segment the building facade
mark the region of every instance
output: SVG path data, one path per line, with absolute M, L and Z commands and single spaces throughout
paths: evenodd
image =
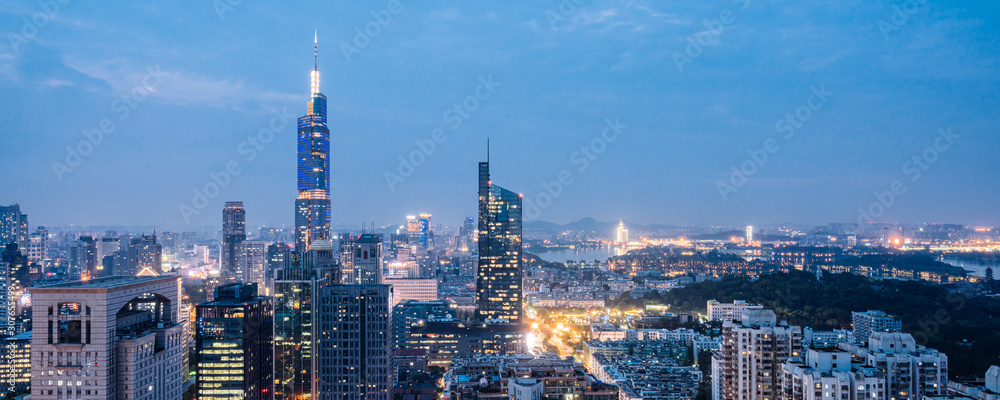
M 0 206 L 0 247 L 4 246 L 10 243 L 16 243 L 22 249 L 27 248 L 28 244 L 28 225 L 27 214 L 22 214 L 18 204 L 14 204 L 10 206 Z
M 896 316 L 890 315 L 878 310 L 871 310 L 864 312 L 852 312 L 853 337 L 854 343 L 863 344 L 867 343 L 872 333 L 877 332 L 900 332 L 902 328 L 901 320 Z
M 197 358 L 197 397 L 202 400 L 244 399 L 251 400 L 269 400 L 274 398 L 274 344 L 272 327 L 274 323 L 273 305 L 270 297 L 259 296 L 256 283 L 246 284 L 234 283 L 214 288 L 214 300 L 196 306 L 196 320 L 195 351 Z
M 297 182 L 298 196 L 295 202 L 295 249 L 300 252 L 308 251 L 313 241 L 317 239 L 330 239 L 331 208 L 330 191 L 330 131 L 327 124 L 327 97 L 319 92 L 318 47 L 314 37 L 314 68 L 311 72 L 311 93 L 306 115 L 297 119 Z
M 291 268 L 277 270 L 272 290 L 274 298 L 274 331 L 275 353 L 274 363 L 275 399 L 282 400 L 295 400 L 318 397 L 319 389 L 318 360 L 314 355 L 318 338 L 318 305 L 315 300 L 320 288 L 329 282 L 315 269 L 301 267 L 302 261 L 293 259 Z
M 522 199 L 520 195 L 493 184 L 490 179 L 489 162 L 479 162 L 479 259 L 476 285 L 477 321 L 504 320 L 518 324 L 523 318 L 522 255 Z
M 388 285 L 328 285 L 320 289 L 320 307 L 318 352 L 320 384 L 320 398 L 326 400 L 388 400 L 393 377 L 392 362 L 393 355 L 392 330 L 392 287 Z
M 740 322 L 728 320 L 723 323 L 723 339 L 720 351 L 712 357 L 720 359 L 717 374 L 712 380 L 718 380 L 720 392 L 718 398 L 724 400 L 775 400 L 780 386 L 779 373 L 782 366 L 789 358 L 802 357 L 802 331 L 800 327 L 778 322 L 772 310 L 745 310 Z
M 709 321 L 738 321 L 742 319 L 743 312 L 746 310 L 756 310 L 763 309 L 763 306 L 754 304 L 748 304 L 743 300 L 736 300 L 732 303 L 721 303 L 715 300 L 709 300 L 707 304 L 708 317 Z
M 179 399 L 182 393 L 183 352 L 188 351 L 184 335 L 185 322 L 180 319 L 181 280 L 177 277 L 133 277 L 117 276 L 32 288 L 33 315 L 31 392 L 33 399 L 101 399 L 116 398 L 134 400 L 163 399 Z
M 222 233 L 223 237 L 221 253 L 220 272 L 226 278 L 223 280 L 242 281 L 246 281 L 246 272 L 243 267 L 241 258 L 244 252 L 243 243 L 247 239 L 246 230 L 246 214 L 242 201 L 227 201 L 224 206 L 222 214 L 223 224 Z

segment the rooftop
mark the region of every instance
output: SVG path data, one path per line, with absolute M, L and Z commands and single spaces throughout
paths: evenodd
M 179 279 L 178 276 L 139 277 L 131 276 L 113 276 L 108 277 L 60 283 L 33 288 L 30 290 L 35 291 L 49 289 L 108 289 L 137 284 L 156 283 Z

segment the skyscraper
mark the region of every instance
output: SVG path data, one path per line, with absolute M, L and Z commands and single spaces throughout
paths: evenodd
M 38 226 L 36 231 L 30 234 L 28 246 L 28 260 L 33 263 L 37 263 L 41 265 L 49 256 L 49 246 L 47 229 L 43 226 Z
M 31 389 L 32 399 L 180 399 L 183 391 L 183 352 L 188 351 L 181 316 L 181 279 L 177 277 L 132 277 L 116 276 L 32 288 L 32 368 Z
M 318 53 L 318 44 L 314 35 L 314 68 L 311 73 L 311 99 L 307 105 L 307 114 L 297 120 L 297 180 L 298 196 L 295 202 L 295 251 L 303 252 L 308 251 L 313 241 L 319 238 L 330 238 L 330 160 L 330 133 L 327 123 L 327 99 L 319 90 Z
M 271 298 L 257 295 L 257 284 L 233 283 L 215 288 L 214 300 L 197 305 L 197 316 L 196 353 L 198 357 L 197 383 L 198 387 L 198 398 L 219 400 L 228 399 L 267 400 L 274 398 L 273 358 L 274 354 L 273 328 L 274 318 Z
M 241 265 L 241 261 L 244 252 L 243 247 L 243 243 L 246 239 L 246 219 L 245 210 L 241 201 L 226 201 L 223 211 L 223 242 L 221 254 L 220 272 L 228 281 L 246 281 L 246 274 Z
M 159 275 L 162 271 L 161 263 L 162 257 L 162 247 L 156 242 L 156 233 L 150 236 L 142 235 L 138 238 L 131 239 L 127 252 L 128 262 L 125 275 L 137 275 L 141 274 L 149 276 Z M 120 274 L 115 265 L 115 274 Z
M 503 319 L 513 323 L 521 322 L 522 315 L 522 200 L 520 195 L 491 183 L 489 172 L 489 161 L 479 163 L 479 262 L 476 291 L 477 319 L 481 321 L 496 319 Z
M 0 247 L 10 243 L 17 243 L 20 249 L 25 249 L 28 247 L 28 228 L 27 215 L 21 213 L 18 203 L 10 206 L 0 206 Z
M 319 394 L 318 361 L 314 353 L 317 343 L 318 304 L 314 301 L 321 287 L 329 283 L 316 269 L 304 267 L 301 256 L 295 254 L 289 268 L 277 270 L 273 284 L 274 304 L 274 323 L 275 357 L 274 362 L 275 400 L 294 400 L 314 398 Z
M 321 289 L 319 354 L 320 398 L 324 400 L 388 400 L 392 382 L 392 300 L 393 292 L 390 285 L 329 285 Z
M 97 261 L 97 243 L 92 236 L 86 235 L 80 237 L 70 246 L 69 263 L 70 275 L 74 277 L 79 277 L 83 279 L 88 279 L 95 276 Z
M 341 284 L 350 284 L 373 285 L 382 283 L 383 279 L 382 274 L 382 236 L 372 233 L 366 233 L 354 238 L 341 239 L 341 246 L 340 250 L 341 256 Z
M 265 280 L 267 264 L 267 247 L 265 242 L 261 241 L 246 241 L 242 243 L 243 250 L 240 260 L 240 267 L 243 271 L 243 275 L 240 279 L 245 283 L 255 282 L 262 286 L 265 284 Z
M 729 320 L 723 322 L 723 337 L 721 351 L 713 356 L 713 379 L 720 391 L 713 397 L 725 400 L 774 400 L 780 389 L 780 373 L 782 365 L 789 359 L 802 356 L 802 328 L 777 321 L 774 311 L 765 309 L 744 310 L 740 322 Z
M 616 231 L 616 242 L 620 244 L 627 244 L 629 240 L 629 232 L 625 227 L 623 221 L 621 221 Z

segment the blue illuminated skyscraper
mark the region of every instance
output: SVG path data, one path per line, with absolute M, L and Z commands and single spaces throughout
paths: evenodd
M 311 244 L 316 238 L 330 238 L 330 210 L 331 206 L 330 193 L 330 133 L 327 123 L 327 99 L 319 90 L 318 53 L 318 44 L 314 35 L 314 68 L 311 72 L 311 99 L 307 106 L 307 114 L 298 119 L 297 130 L 297 158 L 298 196 L 295 202 L 295 246 L 297 251 L 302 252 L 308 251 Z
M 522 200 L 520 195 L 493 184 L 490 179 L 489 162 L 479 162 L 479 261 L 477 277 L 477 317 L 478 321 L 497 320 L 505 320 L 511 323 L 520 323 L 523 315 L 522 302 Z

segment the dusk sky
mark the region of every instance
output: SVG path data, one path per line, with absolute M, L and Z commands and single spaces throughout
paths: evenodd
M 879 198 L 873 193 L 897 191 L 877 221 L 999 224 L 1000 81 L 1000 3 L 989 1 L 914 0 L 904 1 L 637 1 L 445 2 L 256 2 L 232 0 L 169 2 L 105 2 L 53 1 L 57 8 L 33 0 L 0 3 L 0 189 L 0 205 L 19 203 L 32 225 L 154 225 L 173 230 L 220 223 L 224 201 L 244 201 L 248 225 L 292 225 L 295 188 L 295 118 L 306 113 L 315 28 L 318 32 L 321 91 L 328 97 L 332 150 L 333 224 L 401 223 L 407 214 L 431 212 L 435 222 L 453 225 L 477 212 L 477 162 L 485 160 L 488 137 L 493 182 L 525 196 L 528 218 L 564 223 L 582 218 L 687 225 L 853 222 Z M 203 205 L 195 198 L 217 182 L 225 182 Z M 111 130 L 94 145 L 83 132 Z M 411 172 L 400 159 L 420 160 Z M 228 163 L 240 172 L 223 180 Z

